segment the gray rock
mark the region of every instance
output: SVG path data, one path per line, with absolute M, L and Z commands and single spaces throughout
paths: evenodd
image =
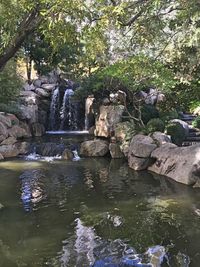
M 34 91 L 35 89 L 35 88 L 34 84 L 30 84 L 26 83 L 23 85 L 23 89 L 26 91 Z
M 200 146 L 196 145 L 187 147 L 178 147 L 174 144 L 166 143 L 153 151 L 151 155 L 156 161 L 152 166 L 148 168 L 149 170 L 159 174 L 167 176 L 173 179 L 178 182 L 185 184 L 194 186 L 198 183 L 199 185 L 200 175 Z
M 189 134 L 189 127 L 188 123 L 187 123 L 184 121 L 178 119 L 174 119 L 169 122 L 172 122 L 177 123 L 181 125 L 183 128 L 185 132 L 185 133 L 186 138 Z
M 31 91 L 21 91 L 20 94 L 20 103 L 24 105 L 36 105 L 38 102 L 38 96 L 35 92 Z
M 37 79 L 33 81 L 33 83 L 36 88 L 41 87 L 42 81 L 39 79 Z
M 17 125 L 14 125 L 13 127 L 8 130 L 9 136 L 12 137 L 17 138 L 15 139 L 21 138 L 28 137 L 27 134 L 27 133 L 24 128 L 21 127 Z
M 151 154 L 153 150 L 157 148 L 157 146 L 154 142 L 154 141 L 150 136 L 146 136 L 141 134 L 137 134 L 139 135 L 136 135 L 132 138 L 129 149 L 129 158 L 132 156 L 134 156 L 142 158 L 146 158 L 150 157 Z
M 15 146 L 18 150 L 19 155 L 25 155 L 29 152 L 30 144 L 27 142 L 19 142 L 15 144 Z
M 110 143 L 109 147 L 110 153 L 112 158 L 124 158 L 124 156 L 123 152 L 122 152 L 119 144 L 115 143 Z
M 166 143 L 171 143 L 171 138 L 170 136 L 165 134 L 161 132 L 154 132 L 151 136 L 152 138 L 158 146 L 162 145 Z
M 33 123 L 38 122 L 38 106 L 36 105 L 30 105 L 26 106 L 24 105 L 19 105 L 19 108 L 20 112 L 18 117 L 20 118 L 18 119 L 29 121 L 29 123 Z
M 0 160 L 3 160 L 4 158 L 2 154 L 0 154 Z
M 109 151 L 109 143 L 106 141 L 98 139 L 94 140 L 86 141 L 81 144 L 80 155 L 88 157 L 92 157 L 105 156 Z

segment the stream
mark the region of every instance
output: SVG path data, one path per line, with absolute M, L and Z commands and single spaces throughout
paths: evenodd
M 147 266 L 196 267 L 200 266 L 200 198 L 199 189 L 194 189 L 174 182 L 167 178 L 146 172 L 135 172 L 129 168 L 124 160 L 112 160 L 108 158 L 84 158 L 74 161 L 65 161 L 58 158 L 53 160 L 28 158 L 18 158 L 0 162 L 0 267 L 83 267 L 110 267 Z

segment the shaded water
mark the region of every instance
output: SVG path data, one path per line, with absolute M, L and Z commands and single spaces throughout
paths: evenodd
M 129 169 L 126 163 L 118 160 L 99 159 L 82 159 L 76 162 L 56 160 L 52 162 L 38 161 L 26 161 L 22 159 L 0 162 L 0 202 L 4 207 L 0 209 L 0 267 L 10 267 L 21 266 L 36 267 L 51 266 L 88 267 L 96 261 L 95 266 L 121 266 L 123 265 L 96 265 L 99 263 L 109 261 L 111 255 L 113 262 L 119 260 L 127 253 L 131 253 L 133 257 L 137 253 L 141 254 L 138 258 L 144 258 L 148 256 L 145 252 L 151 247 L 160 245 L 166 255 L 162 264 L 156 263 L 152 266 L 179 266 L 184 267 L 189 266 L 196 267 L 200 266 L 200 196 L 199 191 L 170 181 L 165 178 L 156 176 L 146 172 L 135 172 Z M 146 263 L 152 260 L 149 256 L 147 260 L 143 259 Z

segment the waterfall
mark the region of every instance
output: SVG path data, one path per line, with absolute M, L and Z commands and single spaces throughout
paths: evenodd
M 74 94 L 74 91 L 71 89 L 66 89 L 64 96 L 62 105 L 60 113 L 61 124 L 60 125 L 60 130 L 66 130 L 64 129 L 73 130 L 77 130 L 77 109 L 75 103 L 72 102 L 72 99 L 71 99 Z
M 59 88 L 56 88 L 53 93 L 50 107 L 49 124 L 49 128 L 50 130 L 54 130 L 58 128 L 59 114 L 60 97 L 59 96 Z
M 55 88 L 57 89 L 53 92 L 51 101 L 49 117 L 49 126 L 48 128 L 49 132 L 53 132 L 52 131 L 56 132 L 67 131 L 67 132 L 72 131 L 80 131 L 84 129 L 84 108 L 80 101 L 78 101 L 73 98 L 74 94 L 75 94 L 73 89 L 69 88 L 65 89 L 61 88 Z

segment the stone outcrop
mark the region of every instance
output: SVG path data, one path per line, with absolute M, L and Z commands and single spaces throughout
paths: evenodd
M 129 167 L 130 167 L 135 170 L 145 170 L 149 166 L 152 164 L 151 154 L 157 147 L 157 146 L 154 141 L 150 136 L 147 136 L 139 134 L 134 136 L 131 141 L 128 154 L 128 161 Z
M 33 123 L 31 126 L 32 131 L 32 135 L 36 137 L 40 137 L 40 136 L 44 135 L 45 131 L 45 129 L 44 125 L 37 122 L 38 123 Z
M 123 114 L 125 109 L 123 105 L 107 105 L 109 106 L 102 105 L 100 108 L 100 112 L 98 117 L 96 121 L 96 123 L 95 136 L 102 137 L 108 137 L 112 136 L 113 132 L 114 132 L 114 128 L 116 124 L 122 121 L 122 114 Z
M 151 136 L 151 137 L 155 142 L 158 146 L 160 146 L 166 143 L 171 143 L 171 138 L 170 136 L 165 134 L 161 132 L 154 132 Z
M 92 140 L 86 141 L 81 144 L 80 153 L 81 156 L 90 157 L 94 157 L 105 156 L 109 151 L 109 143 L 106 141 L 98 139 L 94 140 Z
M 178 182 L 185 184 L 194 186 L 198 184 L 199 187 L 200 183 L 200 146 L 196 145 L 187 147 L 177 147 L 176 145 L 167 143 L 163 145 L 152 152 L 151 157 L 156 160 L 154 164 L 148 168 L 149 170 L 159 174 L 167 176 L 173 179 Z

